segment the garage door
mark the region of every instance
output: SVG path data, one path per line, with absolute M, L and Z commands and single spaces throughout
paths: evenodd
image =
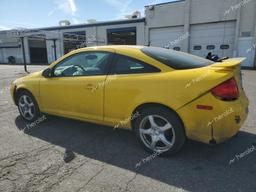
M 206 56 L 208 52 L 213 52 L 211 53 L 216 54 L 220 57 L 233 57 L 233 53 L 235 36 L 235 29 L 236 23 L 237 22 L 234 21 L 230 22 L 222 22 L 218 23 L 206 24 L 192 25 L 191 27 L 190 40 L 190 53 L 194 54 L 199 56 L 206 57 Z
M 151 46 L 164 47 L 173 48 L 182 50 L 182 41 L 179 41 L 183 34 L 183 27 L 167 27 L 163 28 L 154 28 L 150 29 L 149 33 L 150 39 L 150 44 Z

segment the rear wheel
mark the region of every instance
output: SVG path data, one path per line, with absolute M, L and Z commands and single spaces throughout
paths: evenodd
M 24 90 L 18 94 L 17 101 L 19 111 L 21 116 L 25 121 L 32 122 L 39 118 L 40 114 L 39 108 L 37 103 L 32 94 L 27 91 Z
M 136 133 L 136 135 L 139 141 L 146 150 L 152 153 L 157 153 L 160 155 L 171 155 L 179 151 L 183 145 L 186 139 L 183 125 L 181 121 L 177 115 L 173 112 L 166 108 L 162 107 L 150 107 L 146 108 L 140 112 L 140 116 L 135 120 L 134 128 Z

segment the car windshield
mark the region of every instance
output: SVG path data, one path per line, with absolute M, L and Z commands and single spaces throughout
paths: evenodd
M 143 53 L 149 56 L 174 69 L 190 69 L 204 67 L 212 64 L 215 63 L 211 61 L 197 56 L 178 51 L 167 49 L 155 47 L 144 47 L 140 49 Z

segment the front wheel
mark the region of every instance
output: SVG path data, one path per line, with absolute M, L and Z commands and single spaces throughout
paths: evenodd
M 173 112 L 163 107 L 151 107 L 145 109 L 140 112 L 140 116 L 136 119 L 134 128 L 136 133 L 136 135 L 139 141 L 146 150 L 152 153 L 157 153 L 160 155 L 171 155 L 179 151 L 183 145 L 186 139 L 184 128 L 182 123 L 178 116 Z
M 27 91 L 21 91 L 23 92 L 19 93 L 17 100 L 18 108 L 21 116 L 25 121 L 32 122 L 39 118 L 40 114 L 39 108 L 37 103 L 35 99 L 32 95 L 32 94 Z

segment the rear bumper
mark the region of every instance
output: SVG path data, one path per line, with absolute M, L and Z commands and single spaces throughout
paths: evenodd
M 178 113 L 182 119 L 185 127 L 187 138 L 205 143 L 213 143 L 211 142 L 219 143 L 224 141 L 236 135 L 246 119 L 248 114 L 248 108 L 249 102 L 245 94 L 243 92 L 237 100 L 228 102 L 217 99 L 210 93 L 207 94 L 199 98 L 178 110 Z M 208 110 L 196 109 L 196 105 L 208 105 L 213 106 L 213 110 Z
M 238 111 L 237 110 L 232 111 L 233 114 L 228 115 L 231 117 L 224 117 L 227 119 L 218 121 L 211 126 L 212 132 L 212 141 L 213 139 L 216 143 L 220 143 L 236 135 L 239 131 L 243 124 L 246 119 L 248 111 L 248 107 L 244 108 L 240 108 L 242 109 Z

